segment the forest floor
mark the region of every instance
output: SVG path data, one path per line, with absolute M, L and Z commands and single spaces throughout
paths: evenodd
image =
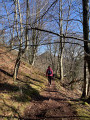
M 70 90 L 69 87 L 65 88 L 62 86 L 59 80 L 53 80 L 51 86 L 48 86 L 47 79 L 44 73 L 40 72 L 40 70 L 35 67 L 28 64 L 25 61 L 21 60 L 21 64 L 19 70 L 18 77 L 16 81 L 13 81 L 13 73 L 16 59 L 17 53 L 14 52 L 16 51 L 8 52 L 9 50 L 4 47 L 3 47 L 1 48 L 0 49 L 0 120 L 80 120 L 90 120 L 90 104 L 79 99 L 81 95 L 81 91 L 78 89 Z
M 79 120 L 79 117 L 81 116 L 78 116 L 76 111 L 75 110 L 72 106 L 71 102 L 69 101 L 79 101 L 76 99 L 70 99 L 70 97 L 66 98 L 68 97 L 66 96 L 62 93 L 59 92 L 56 88 L 56 83 L 53 79 L 52 84 L 51 86 L 47 85 L 46 86 L 46 87 L 41 94 L 42 97 L 35 101 L 35 100 L 32 101 L 25 111 L 25 115 L 24 116 L 26 120 L 29 119 L 34 120 L 32 119 L 39 120 Z M 82 117 L 84 117 L 83 115 Z

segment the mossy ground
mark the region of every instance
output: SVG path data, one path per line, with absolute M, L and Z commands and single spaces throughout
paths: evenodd
M 19 120 L 17 119 L 23 115 L 23 111 L 24 111 L 26 107 L 30 105 L 30 101 L 36 99 L 38 99 L 40 96 L 40 91 L 42 91 L 43 90 L 45 86 L 45 82 L 47 82 L 47 80 L 44 75 L 44 74 L 39 72 L 39 70 L 37 70 L 29 65 L 26 66 L 22 65 L 21 66 L 21 67 L 19 71 L 18 79 L 15 81 L 14 82 L 12 77 L 8 77 L 10 78 L 4 82 L 0 83 L 1 88 L 0 89 L 0 120 L 9 120 L 7 119 L 12 120 L 12 119 L 15 120 Z M 22 67 L 25 67 L 25 70 L 22 69 Z M 30 72 L 26 72 L 26 70 L 28 71 Z M 4 74 L 3 72 L 2 74 Z M 16 118 L 13 118 L 14 117 Z
M 67 98 L 67 102 L 69 102 L 73 110 L 73 112 L 74 110 L 76 115 L 77 113 L 77 118 L 79 118 L 81 120 L 90 120 L 90 104 L 88 104 L 88 103 L 83 101 L 82 99 L 81 101 L 81 91 L 80 91 L 77 89 L 75 89 L 71 90 L 67 88 L 66 90 L 63 86 L 62 88 L 62 84 L 61 86 L 60 81 L 57 80 L 56 82 L 57 86 L 58 91 L 59 90 L 61 95 Z
M 79 116 L 80 120 L 90 120 L 90 104 L 86 103 L 88 102 L 79 101 L 77 102 L 72 103 L 73 109 L 75 109 L 76 113 L 77 111 L 77 116 Z

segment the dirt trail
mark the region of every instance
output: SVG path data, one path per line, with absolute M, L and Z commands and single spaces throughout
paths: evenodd
M 25 119 L 34 120 L 32 119 L 39 120 L 79 120 L 79 118 L 75 115 L 75 111 L 73 111 L 73 110 L 70 103 L 69 103 L 67 98 L 61 95 L 57 90 L 55 86 L 55 81 L 52 81 L 52 85 L 49 87 L 47 84 L 46 89 L 40 94 L 44 97 L 42 98 L 41 98 L 37 101 L 35 101 L 35 100 L 31 102 L 29 107 L 27 109 L 25 113 Z

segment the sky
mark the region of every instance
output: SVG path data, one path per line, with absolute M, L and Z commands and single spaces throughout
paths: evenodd
M 57 23 L 58 21 L 58 8 L 59 10 L 58 1 L 57 4 L 49 10 L 50 11 L 46 14 L 46 18 L 44 18 L 45 24 L 44 30 L 45 29 L 47 29 L 57 33 L 59 33 L 59 27 Z M 80 3 L 80 0 L 72 0 L 72 1 L 71 5 L 72 4 L 70 12 L 70 19 L 74 19 L 77 20 L 75 19 L 81 20 L 82 18 L 82 16 L 79 16 L 78 12 L 82 12 L 82 5 L 78 4 Z M 82 23 L 77 21 L 71 20 L 73 21 L 69 21 L 69 23 L 68 32 L 71 33 L 82 34 L 83 30 L 82 25 Z M 1 7 L 0 8 L 0 29 L 2 29 L 2 27 L 8 26 L 9 26 L 9 25 L 7 17 L 6 10 L 4 9 L 4 5 L 2 3 L 2 0 L 0 0 L 0 6 L 3 6 Z M 12 11 L 13 7 L 12 3 L 11 1 L 13 0 L 3 0 L 4 3 L 5 1 L 5 4 L 9 13 L 12 13 L 10 16 L 9 14 L 10 22 L 12 23 L 14 18 Z M 69 9 L 68 6 L 68 0 L 63 0 L 63 19 L 65 20 L 67 19 L 68 9 Z M 45 13 L 43 11 L 44 9 L 48 10 L 46 9 L 51 5 L 54 0 L 49 0 L 49 2 L 46 1 L 44 5 L 42 7 L 40 13 L 41 11 L 41 14 Z M 63 21 L 63 33 L 65 33 L 66 23 L 66 21 Z M 41 53 L 45 51 L 43 50 L 46 50 L 46 47 L 44 46 L 39 47 L 41 48 L 40 51 Z M 7 33 L 7 38 L 10 39 L 10 37 L 8 37 L 9 35 L 9 30 L 8 28 Z M 52 37 L 52 41 L 53 40 L 57 39 L 57 37 Z M 22 10 L 23 17 L 24 19 L 25 17 L 25 15 Z M 5 22 L 2 26 L 2 20 L 6 21 Z M 2 14 L 3 14 L 5 18 L 2 19 Z M 20 0 L 20 3 L 24 2 L 22 1 L 24 0 Z M 89 20 L 89 28 L 90 26 L 90 18 Z M 48 15 L 50 15 L 50 18 L 48 18 Z M 45 0 L 42 0 L 42 4 L 44 1 Z M 30 4 L 31 2 L 32 0 L 30 0 Z M 90 0 L 89 0 L 89 4 L 90 4 Z M 25 6 L 24 8 L 23 10 L 25 10 Z M 34 12 L 32 15 L 34 16 Z M 49 3 L 49 5 L 46 4 Z M 57 20 L 57 21 L 55 20 L 56 18 Z M 5 27 L 7 28 L 9 27 Z M 33 0 L 34 1 L 36 0 Z

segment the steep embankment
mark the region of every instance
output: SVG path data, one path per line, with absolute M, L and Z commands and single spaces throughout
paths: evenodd
M 50 87 L 47 85 L 47 81 L 44 74 L 39 71 L 41 70 L 35 69 L 37 68 L 31 66 L 25 62 L 23 61 L 21 61 L 21 63 L 18 75 L 18 79 L 14 82 L 12 76 L 16 58 L 17 52 L 15 51 L 10 52 L 7 51 L 9 50 L 3 47 L 1 48 L 0 49 L 0 95 L 0 120 L 8 120 L 6 119 L 13 120 L 19 120 L 17 119 L 24 120 L 34 120 L 32 119 L 39 120 L 77 120 L 81 118 L 81 120 L 89 120 L 90 118 L 90 106 L 88 103 L 81 101 L 80 100 L 80 91 L 76 90 L 70 91 L 72 90 L 66 89 L 60 85 L 60 82 L 52 81 L 52 85 Z
M 18 78 L 14 83 L 12 75 L 13 73 L 15 62 L 17 54 L 18 53 L 15 51 L 10 52 L 7 48 L 3 47 L 1 47 L 0 50 L 0 119 L 4 120 L 4 118 L 11 118 L 11 120 L 18 117 L 22 116 L 24 109 L 29 105 L 31 100 L 34 100 L 39 99 L 40 95 L 39 92 L 43 90 L 41 89 L 44 89 L 45 85 L 43 84 L 47 82 L 46 78 L 44 77 L 45 75 L 39 71 L 39 70 L 34 67 L 30 66 L 30 65 L 23 61 L 21 61 L 21 63 L 18 75 Z M 16 54 L 14 53 L 16 52 Z

